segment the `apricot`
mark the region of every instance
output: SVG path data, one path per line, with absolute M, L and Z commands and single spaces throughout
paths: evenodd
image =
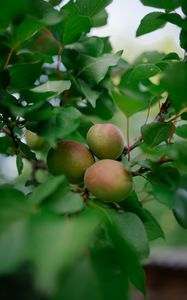
M 124 200 L 129 194 L 132 189 L 132 179 L 131 175 L 124 167 L 122 163 L 117 161 L 108 159 L 98 161 L 87 169 L 85 173 L 84 180 L 86 188 L 96 197 L 101 200 L 105 202 L 119 202 Z
M 42 137 L 40 136 L 36 133 L 29 130 L 26 130 L 25 136 L 27 145 L 28 145 L 30 149 L 34 150 L 38 150 L 38 151 L 43 149 L 47 144 L 46 140 Z
M 58 175 L 63 174 L 68 178 L 71 183 L 78 183 L 82 181 L 86 170 L 89 167 L 94 163 L 94 158 L 92 154 L 86 146 L 78 142 L 67 140 L 63 140 L 58 143 L 56 148 L 54 150 L 53 148 L 48 151 L 47 161 L 49 172 L 54 175 Z
M 87 142 L 91 150 L 95 155 L 97 158 L 102 159 L 116 159 L 122 154 L 124 147 L 124 141 L 122 133 L 120 129 L 116 126 L 112 124 L 94 124 L 89 130 L 87 134 Z

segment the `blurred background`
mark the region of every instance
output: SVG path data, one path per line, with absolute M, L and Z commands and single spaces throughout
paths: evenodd
M 147 14 L 157 9 L 143 6 L 139 0 L 114 0 L 112 4 L 108 6 L 107 10 L 109 14 L 108 25 L 102 28 L 93 31 L 93 34 L 101 36 L 109 36 L 115 52 L 122 49 L 124 50 L 124 57 L 129 61 L 131 61 L 141 53 L 145 51 L 159 50 L 167 53 L 173 51 L 182 54 L 182 51 L 178 44 L 179 29 L 173 25 L 167 25 L 162 29 L 143 36 L 138 38 L 135 37 L 137 29 L 139 25 L 142 18 Z

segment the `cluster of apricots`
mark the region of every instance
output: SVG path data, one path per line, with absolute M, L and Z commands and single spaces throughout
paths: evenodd
M 47 157 L 47 163 L 49 172 L 55 176 L 56 175 L 64 174 L 71 183 L 75 184 L 79 184 L 83 182 L 88 191 L 97 198 L 105 202 L 119 202 L 124 200 L 129 194 L 132 189 L 132 178 L 130 173 L 126 170 L 121 162 L 117 160 L 122 155 L 124 147 L 124 139 L 121 130 L 116 126 L 112 124 L 94 124 L 89 130 L 87 134 L 87 146 L 78 142 L 70 140 L 63 140 L 59 142 L 56 147 L 49 150 Z

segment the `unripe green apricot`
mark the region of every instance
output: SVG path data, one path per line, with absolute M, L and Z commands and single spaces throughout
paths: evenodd
M 117 161 L 108 159 L 98 161 L 86 170 L 84 180 L 86 188 L 96 197 L 101 200 L 105 202 L 119 202 L 124 200 L 129 194 L 132 189 L 132 178 L 130 174 L 124 167 L 122 163 Z
M 91 150 L 95 155 L 97 157 L 100 159 L 116 159 L 122 154 L 124 147 L 124 141 L 122 133 L 120 129 L 116 126 L 112 124 L 94 124 L 89 130 L 87 134 L 87 142 Z
M 38 133 L 35 133 L 29 130 L 26 130 L 25 135 L 27 145 L 31 148 L 29 149 L 36 150 L 41 150 L 45 147 L 47 143 L 45 139 L 37 134 Z
M 55 149 L 50 149 L 48 153 L 47 160 L 48 168 L 50 172 L 54 175 L 58 175 L 63 174 L 68 178 L 71 183 L 78 183 L 82 181 L 86 170 L 89 167 L 95 162 L 92 154 L 86 146 L 78 142 L 67 140 L 63 140 L 65 141 L 60 141 Z

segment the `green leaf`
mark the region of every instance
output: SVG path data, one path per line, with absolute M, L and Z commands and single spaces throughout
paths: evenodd
M 187 31 L 182 29 L 180 35 L 180 44 L 181 48 L 183 48 L 186 52 L 187 50 Z
M 16 157 L 16 162 L 18 173 L 20 176 L 22 173 L 23 169 L 23 165 L 22 154 L 20 153 L 18 153 Z
M 116 109 L 112 99 L 110 95 L 106 92 L 102 94 L 101 95 L 97 101 L 96 102 L 96 106 L 94 110 L 93 109 L 93 113 L 103 120 L 107 120 L 112 118 L 114 114 Z
M 84 78 L 94 84 L 98 84 L 105 76 L 110 66 L 115 66 L 118 62 L 122 53 L 121 51 L 115 54 L 105 54 L 97 58 L 96 58 L 89 56 L 84 55 L 80 55 L 78 61 L 79 67 L 79 71 L 78 75 Z
M 45 11 L 45 13 L 42 19 L 40 20 L 48 26 L 53 26 L 59 23 L 63 20 L 63 16 L 60 13 L 60 12 L 55 9 L 52 9 L 52 8 L 47 11 Z
M 183 19 L 179 14 L 175 13 L 169 13 L 167 14 L 162 14 L 160 17 L 161 19 L 166 21 L 172 24 L 174 24 L 180 27 L 183 27 L 184 20 Z
M 12 40 L 11 38 L 11 43 L 14 48 L 18 46 L 25 41 L 26 41 L 29 39 L 40 30 L 44 27 L 44 24 L 36 19 L 32 18 L 26 18 L 21 24 L 16 27 L 13 33 Z
M 49 179 L 43 183 L 38 186 L 38 187 L 34 189 L 33 193 L 29 195 L 29 201 L 32 205 L 36 205 L 40 204 L 47 198 L 55 192 L 58 188 L 65 180 L 64 176 L 57 176 Z
M 141 127 L 141 131 L 144 142 L 151 147 L 154 147 L 162 142 L 167 141 L 167 140 L 170 136 L 171 130 L 173 126 L 174 125 L 170 122 L 171 123 L 153 123 L 145 125 Z
M 131 219 L 130 222 L 129 219 L 130 217 L 135 215 L 129 213 L 125 213 L 120 216 L 121 215 L 117 215 L 116 218 L 112 224 L 111 224 L 109 233 L 113 242 L 114 245 L 123 270 L 126 274 L 129 279 L 135 286 L 137 288 L 144 294 L 145 294 L 145 275 L 143 269 L 140 265 L 140 260 L 139 255 L 135 249 L 134 245 L 131 243 L 131 239 L 129 239 L 130 233 L 134 234 L 134 227 L 130 227 L 128 235 L 126 240 L 126 236 L 123 232 L 124 229 L 123 224 L 121 220 L 125 220 L 126 214 L 128 217 L 128 221 L 131 223 Z M 141 233 L 140 237 L 143 233 L 144 238 L 146 235 L 143 228 L 141 226 L 140 228 Z M 128 228 L 125 230 L 125 234 L 127 232 Z M 136 227 L 137 231 L 140 227 Z M 138 218 L 134 221 L 136 222 Z M 132 217 L 133 221 L 134 217 Z M 127 224 L 128 222 L 126 222 L 126 226 Z M 141 231 L 142 228 L 143 231 Z
M 132 192 L 129 197 L 122 202 L 121 204 L 123 208 L 127 211 L 134 213 L 140 218 L 144 225 L 149 241 L 156 240 L 154 239 L 161 238 L 165 238 L 164 233 L 162 229 L 157 221 L 147 209 L 145 209 L 139 201 L 137 196 L 135 192 Z
M 5 25 L 4 29 L 8 26 L 10 21 L 14 21 L 21 16 L 22 16 L 28 12 L 29 8 L 29 0 L 21 0 L 15 4 L 15 1 L 13 0 L 8 0 L 4 1 L 1 1 L 0 20 L 0 27 L 2 27 L 2 25 Z
M 144 52 L 137 57 L 134 62 L 134 65 L 145 64 L 145 63 L 152 64 L 156 64 L 158 63 L 165 58 L 165 54 L 157 51 L 147 51 L 145 52 Z
M 32 106 L 30 105 L 25 108 L 25 111 L 24 116 L 26 120 L 31 121 L 41 121 L 49 119 L 53 113 L 53 107 L 50 103 L 41 101 L 34 104 Z
M 0 120 L 0 129 L 1 131 L 4 126 L 4 123 Z M 0 145 L 0 147 L 1 147 L 1 146 Z
M 101 221 L 100 217 L 92 211 L 83 214 L 76 218 L 66 219 L 62 219 L 58 216 L 45 213 L 35 216 L 31 221 L 29 238 L 30 236 L 30 244 L 28 245 L 29 255 L 36 269 L 36 275 L 38 286 L 44 290 L 50 292 L 54 291 L 56 278 L 60 271 L 63 272 L 67 270 L 67 267 L 74 265 L 75 261 L 80 255 L 94 235 L 97 228 Z
M 0 137 L 0 153 L 2 154 L 9 155 L 13 155 L 15 152 L 15 146 L 11 138 L 7 136 L 3 136 L 5 137 Z
M 148 14 L 142 19 L 140 24 L 136 32 L 136 35 L 137 37 L 147 33 L 149 33 L 156 30 L 161 28 L 165 26 L 166 22 L 166 21 L 160 18 L 163 14 L 164 13 L 158 12 L 152 12 Z
M 8 69 L 10 74 L 11 80 L 11 86 L 12 86 L 17 89 L 25 89 L 33 85 L 36 80 L 37 80 L 41 73 L 41 70 L 43 62 L 39 61 L 41 62 L 36 62 L 28 64 L 27 63 L 21 64 L 17 64 L 12 66 Z
M 179 224 L 186 229 L 187 229 L 187 190 L 183 188 L 179 188 L 177 191 L 174 206 L 173 211 L 176 218 Z
M 114 214 L 112 218 L 113 222 L 113 226 L 118 230 L 118 234 L 120 234 L 121 238 L 122 238 L 133 247 L 138 254 L 140 258 L 144 258 L 148 256 L 149 252 L 149 248 L 147 236 L 145 229 L 142 222 L 139 218 L 138 216 L 133 213 L 127 212 L 119 214 Z M 139 238 L 141 235 L 141 239 Z
M 169 93 L 169 97 L 171 102 L 173 106 L 177 111 L 182 109 L 186 107 L 187 103 L 187 88 L 186 90 L 187 82 L 187 64 L 183 62 L 175 62 L 168 67 L 164 73 L 164 75 L 161 81 L 161 83 L 167 91 Z
M 41 136 L 45 138 L 51 145 L 52 146 L 54 146 L 57 140 L 60 140 L 77 130 L 80 124 L 80 113 L 76 108 L 72 107 L 61 108 L 59 107 L 60 108 L 55 108 L 53 114 L 49 120 L 38 123 L 37 128 L 37 133 Z
M 65 46 L 65 49 L 75 50 L 76 52 L 84 54 L 91 56 L 98 57 L 103 53 L 104 47 L 104 40 L 98 37 L 94 37 L 94 36 L 92 37 L 85 37 L 79 40 L 78 42 L 68 45 Z
M 54 6 L 55 6 L 59 5 L 62 1 L 63 0 L 49 0 L 50 3 Z
M 187 16 L 187 2 L 184 0 L 183 0 L 182 5 L 182 9 L 183 13 Z
M 21 151 L 24 156 L 31 160 L 36 160 L 36 154 L 30 150 L 30 149 L 27 144 L 24 143 L 19 140 L 18 143 Z
M 164 232 L 163 231 L 159 223 L 158 222 L 152 215 L 148 210 L 144 209 L 144 224 L 147 234 L 149 241 L 151 241 L 160 238 L 165 238 Z
M 34 59 L 38 61 L 38 60 L 42 61 L 41 60 L 46 63 L 52 64 L 53 62 L 53 58 L 50 54 L 46 54 L 37 52 L 32 52 L 31 50 L 30 54 L 33 58 Z
M 84 81 L 83 80 L 79 80 L 79 82 L 81 89 L 82 92 L 86 98 L 86 99 L 92 106 L 93 107 L 95 108 L 96 106 L 96 101 L 99 97 L 101 93 L 102 92 L 91 89 L 89 85 Z
M 169 208 L 172 209 L 174 205 L 175 195 L 174 191 L 167 186 L 165 185 L 158 184 L 154 184 L 153 186 L 152 184 L 152 193 L 157 200 L 161 203 L 165 205 Z
M 183 142 L 177 142 L 177 141 L 174 143 L 169 145 L 169 148 L 168 145 L 160 147 L 160 149 L 157 149 L 156 153 L 159 153 L 160 156 L 166 155 L 173 159 L 175 163 L 175 166 L 180 169 L 180 171 L 184 170 L 186 173 L 187 169 L 187 155 L 186 157 L 187 149 L 187 144 L 186 140 L 181 141 Z
M 183 120 L 187 120 L 187 112 L 185 112 L 181 114 L 181 119 Z
M 149 181 L 152 185 L 152 192 L 155 198 L 161 203 L 168 206 L 169 208 L 173 208 L 176 195 L 176 192 L 179 186 L 180 182 L 180 175 L 179 170 L 175 168 L 170 166 L 160 166 L 160 165 L 156 163 L 152 165 L 152 172 L 147 174 L 147 177 Z
M 27 218 L 30 211 L 30 208 L 27 202 L 23 193 L 10 186 L 1 186 L 0 189 L 0 196 L 1 194 L 0 200 L 0 204 L 1 208 L 0 213 L 0 232 L 1 232 L 8 229 L 13 223 L 19 221 L 19 220 L 23 220 Z
M 170 52 L 172 53 L 168 53 L 168 54 L 164 56 L 163 60 L 180 60 L 180 58 L 178 54 L 174 52 Z
M 19 110 L 23 110 L 22 109 L 18 103 L 18 101 L 15 96 L 12 95 L 7 92 L 6 90 L 2 89 L 0 91 L 0 111 L 3 115 L 7 116 L 16 114 Z
M 63 45 L 67 45 L 77 41 L 81 34 L 84 32 L 84 33 L 89 32 L 91 25 L 89 18 L 85 17 L 86 16 L 81 16 L 77 14 L 73 14 L 68 17 L 63 26 L 62 41 Z
M 8 229 L 0 234 L 0 274 L 5 274 L 14 272 L 24 261 L 26 257 L 27 233 L 28 235 L 27 228 L 27 221 L 20 219 L 12 224 Z
M 10 83 L 10 76 L 8 71 L 6 70 L 2 70 L 4 71 L 0 71 L 0 88 L 7 88 Z
M 86 138 L 88 130 L 92 127 L 94 123 L 86 116 L 82 114 L 80 120 L 80 125 L 78 129 L 78 130 L 83 137 Z
M 128 89 L 124 89 L 121 93 L 114 91 L 112 94 L 113 98 L 117 105 L 124 114 L 128 117 L 129 117 L 138 112 L 142 110 L 147 108 L 149 102 L 150 96 L 144 93 L 139 93 L 135 91 Z
M 157 96 L 155 97 L 153 98 L 152 96 L 149 101 L 149 102 L 151 106 L 154 105 L 158 98 L 155 98 L 158 97 L 162 96 L 162 95 L 164 92 L 164 88 L 159 84 L 160 85 L 154 84 L 149 80 L 145 83 L 144 81 L 144 83 L 145 85 L 148 89 L 150 93 L 154 96 Z
M 158 8 L 162 8 L 168 10 L 173 10 L 180 6 L 182 2 L 182 0 L 140 0 L 144 5 Z
M 9 22 L 4 21 L 0 21 L 0 32 L 5 31 L 9 24 Z
M 98 246 L 98 249 L 91 249 L 91 266 L 93 270 L 95 275 L 95 279 L 98 286 L 96 291 L 100 292 L 101 296 L 99 299 L 106 299 L 111 300 L 115 299 L 122 300 L 127 300 L 128 298 L 127 292 L 128 288 L 128 284 L 126 275 L 121 269 L 120 263 L 117 255 L 116 251 L 111 248 L 107 247 L 102 247 L 101 250 Z M 97 299 L 99 298 L 95 298 L 93 299 Z
M 66 273 L 60 280 L 58 295 L 58 296 L 54 298 L 57 300 L 61 300 L 63 294 L 63 300 L 69 300 L 73 299 L 80 300 L 86 299 L 93 300 L 102 299 L 104 298 L 100 298 L 100 294 L 102 294 L 102 292 L 100 286 L 99 286 L 101 283 L 97 277 L 93 264 L 91 264 L 91 260 L 90 257 L 83 256 L 85 257 L 81 258 L 80 258 L 71 270 L 71 272 Z M 74 287 L 72 290 L 72 286 Z
M 176 134 L 181 137 L 183 138 L 187 138 L 187 124 L 183 124 L 185 125 L 178 126 L 175 130 L 175 134 Z
M 157 182 L 161 184 L 163 184 L 169 187 L 175 192 L 180 182 L 180 174 L 178 169 L 171 166 L 160 166 L 162 165 L 152 163 L 152 169 L 155 173 L 155 177 L 156 181 L 154 182 Z
M 51 81 L 47 81 L 47 82 L 32 89 L 31 91 L 37 93 L 48 93 L 46 92 L 52 93 L 53 97 L 54 95 L 58 95 L 60 94 L 64 91 L 69 89 L 71 85 L 71 82 L 67 80 L 55 80 Z
M 50 203 L 49 202 L 49 206 L 55 213 L 62 214 L 72 214 L 78 212 L 79 212 L 83 209 L 84 205 L 83 199 L 79 193 L 73 192 L 67 187 L 62 187 L 62 188 L 57 190 L 49 199 Z
M 99 12 L 99 13 L 92 17 L 92 23 L 93 27 L 100 27 L 106 25 L 108 20 L 108 14 L 105 9 Z
M 76 3 L 77 8 L 80 14 L 85 15 L 90 17 L 94 16 L 100 12 L 112 2 L 112 0 L 101 0 L 99 1 L 95 0 L 89 1 L 91 0 L 77 0 Z
M 129 76 L 129 78 L 128 78 L 130 83 L 133 83 L 137 81 L 141 81 L 147 79 L 156 75 L 157 74 L 161 71 L 159 67 L 153 64 L 141 64 L 139 65 L 134 67 Z

